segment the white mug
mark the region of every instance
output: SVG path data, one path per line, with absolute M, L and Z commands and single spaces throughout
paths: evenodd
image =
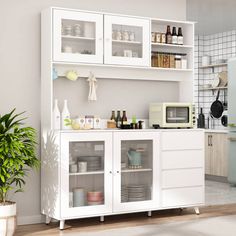
M 71 164 L 70 167 L 70 173 L 76 173 L 77 171 L 77 165 L 75 164 Z
M 78 172 L 87 172 L 87 162 L 78 162 Z

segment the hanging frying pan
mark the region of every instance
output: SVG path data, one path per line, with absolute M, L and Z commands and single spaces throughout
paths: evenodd
M 219 89 L 217 93 L 216 99 L 212 104 L 210 109 L 211 113 L 211 115 L 213 118 L 217 118 L 217 119 L 221 117 L 224 110 L 224 107 L 221 101 L 219 101 L 219 97 L 220 91 Z

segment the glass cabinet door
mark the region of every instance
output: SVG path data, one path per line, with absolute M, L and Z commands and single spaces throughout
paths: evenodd
M 104 22 L 105 28 L 104 26 L 105 49 L 105 57 L 104 59 L 106 64 L 134 65 L 141 66 L 150 66 L 150 52 L 149 27 L 150 23 L 148 19 L 141 19 L 129 17 L 125 17 L 105 15 Z
M 115 179 L 114 180 L 114 192 L 115 190 L 114 199 L 114 208 L 116 211 L 133 210 L 139 210 L 152 208 L 154 203 L 156 208 L 158 206 L 159 184 L 158 169 L 159 163 L 159 157 L 157 152 L 158 144 L 158 134 L 154 134 L 150 132 L 143 132 L 139 133 L 135 132 L 121 132 L 114 134 L 114 141 L 115 145 L 114 154 L 114 161 L 115 165 L 114 172 Z
M 112 192 L 110 188 L 112 181 L 112 176 L 111 172 L 112 168 L 112 162 L 111 158 L 112 154 L 112 144 L 110 143 L 112 139 L 112 135 L 108 133 L 83 133 L 79 134 L 68 133 L 62 134 L 61 141 L 62 145 L 61 158 L 61 187 L 62 191 L 61 195 L 62 199 L 61 203 L 62 213 L 65 216 L 76 216 L 94 214 L 107 213 L 111 212 L 111 204 Z
M 94 13 L 88 13 L 76 11 L 54 10 L 53 19 L 53 46 L 54 50 L 53 53 L 53 57 L 54 61 L 78 62 L 93 63 L 103 63 L 103 15 Z

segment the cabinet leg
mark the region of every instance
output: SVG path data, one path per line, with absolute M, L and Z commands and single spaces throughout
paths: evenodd
M 104 216 L 100 216 L 100 222 L 104 222 Z
M 195 214 L 199 215 L 200 213 L 199 208 L 198 207 L 194 207 Z
M 152 211 L 148 211 L 148 215 L 147 213 L 148 217 L 150 217 L 152 216 Z
M 60 220 L 59 230 L 60 228 L 60 230 L 64 230 L 65 226 L 65 220 Z
M 50 224 L 51 220 L 51 217 L 47 216 L 46 217 L 46 223 L 47 225 Z

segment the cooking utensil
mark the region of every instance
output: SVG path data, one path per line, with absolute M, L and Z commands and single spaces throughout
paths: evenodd
M 224 107 L 221 101 L 219 100 L 220 90 L 218 90 L 217 94 L 216 99 L 212 104 L 210 109 L 211 113 L 211 115 L 213 118 L 217 118 L 217 119 L 221 117 L 224 110 Z
M 211 86 L 212 84 L 212 88 L 215 88 L 219 86 L 220 84 L 220 78 L 217 76 L 215 76 L 212 81 Z
M 220 78 L 220 82 L 219 86 L 221 87 L 225 87 L 226 86 L 228 82 L 227 73 L 226 71 L 221 71 L 223 72 L 218 73 L 218 77 Z
M 227 127 L 228 123 L 228 116 L 227 115 L 223 115 L 221 118 L 221 122 L 224 127 Z

